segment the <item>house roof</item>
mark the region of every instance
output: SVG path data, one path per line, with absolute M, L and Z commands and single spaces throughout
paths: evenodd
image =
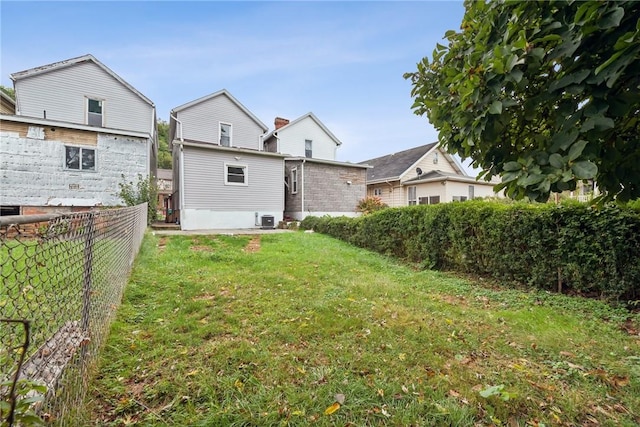
M 15 100 L 5 93 L 4 91 L 0 90 L 0 97 L 6 102 L 15 107 Z
M 157 171 L 157 178 L 159 179 L 168 180 L 172 180 L 173 176 L 172 175 L 172 169 L 164 169 L 158 168 Z
M 369 165 L 360 163 L 343 162 L 330 160 L 312 158 L 302 157 L 285 157 L 284 161 L 302 161 L 306 162 L 323 164 L 339 166 L 359 168 L 361 169 L 372 168 Z
M 267 134 L 264 139 L 265 141 L 273 136 L 274 132 L 279 132 L 293 126 L 297 123 L 307 118 L 308 117 L 312 119 L 338 146 L 342 145 L 342 142 L 321 122 L 313 112 L 309 112 L 309 113 L 297 118 L 286 125 Z
M 360 162 L 362 164 L 367 164 L 374 167 L 367 171 L 367 181 L 390 180 L 394 180 L 399 179 L 401 175 L 428 153 L 434 149 L 438 143 L 432 143 L 413 148 L 384 156 Z
M 287 156 L 283 154 L 261 151 L 251 149 L 243 148 L 230 147 L 220 146 L 216 144 L 207 143 L 199 141 L 190 140 L 184 139 L 186 140 L 175 140 L 171 143 L 174 145 L 201 148 L 211 150 L 227 152 L 241 154 L 253 155 L 257 156 L 270 157 L 275 157 L 283 159 Z
M 81 56 L 61 61 L 10 74 L 10 77 L 14 82 L 18 80 L 58 70 L 86 62 L 91 62 L 98 66 L 128 89 L 152 106 L 156 107 L 153 102 L 124 80 L 118 75 L 90 54 L 88 54 Z
M 249 110 L 226 90 L 227 89 L 223 89 L 218 91 L 181 105 L 176 107 L 171 110 L 172 114 L 189 108 L 193 106 L 214 98 L 225 95 L 229 99 L 239 108 L 260 126 L 265 133 L 269 128 L 261 121 Z

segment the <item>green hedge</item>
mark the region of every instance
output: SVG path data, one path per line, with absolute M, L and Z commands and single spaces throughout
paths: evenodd
M 550 291 L 570 291 L 582 294 L 616 299 L 635 300 L 640 299 L 640 212 L 636 206 L 624 208 L 612 205 L 595 209 L 583 204 L 554 205 L 510 204 L 482 201 L 387 209 L 357 218 L 307 217 L 300 226 L 333 236 L 361 247 L 420 264 L 426 268 L 458 271 L 492 277 L 503 283 L 523 284 Z

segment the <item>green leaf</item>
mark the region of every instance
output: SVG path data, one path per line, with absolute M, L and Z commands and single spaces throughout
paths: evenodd
M 577 142 L 572 145 L 569 151 L 568 157 L 568 161 L 572 161 L 579 157 L 582 153 L 585 147 L 588 143 L 588 141 L 584 140 L 578 140 Z
M 504 385 L 499 385 L 495 386 L 491 386 L 479 392 L 480 396 L 487 398 L 496 395 L 500 395 L 502 390 L 504 389 Z
M 590 161 L 584 160 L 585 161 L 580 161 L 573 164 L 571 168 L 574 174 L 577 179 L 590 179 L 595 178 L 598 171 L 598 169 L 596 165 Z
M 522 169 L 522 165 L 520 163 L 513 161 L 509 162 L 508 162 L 503 166 L 503 170 L 506 171 L 517 171 Z
M 610 12 L 606 14 L 597 22 L 600 29 L 606 29 L 616 27 L 618 27 L 625 13 L 623 8 L 617 7 Z
M 563 158 L 560 154 L 554 153 L 549 158 L 549 162 L 551 166 L 557 169 L 563 169 L 565 165 Z
M 493 102 L 489 108 L 489 113 L 492 114 L 501 114 L 502 112 L 502 102 L 498 100 L 494 101 Z

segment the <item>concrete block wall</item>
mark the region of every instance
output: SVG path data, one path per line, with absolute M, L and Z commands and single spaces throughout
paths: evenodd
M 366 196 L 366 169 L 353 167 L 307 162 L 304 168 L 305 203 L 304 210 L 308 212 L 355 212 L 358 202 Z

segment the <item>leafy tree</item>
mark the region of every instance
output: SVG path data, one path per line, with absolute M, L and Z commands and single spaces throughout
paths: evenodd
M 7 87 L 3 85 L 0 85 L 0 90 L 6 94 L 11 98 L 14 100 L 15 100 L 15 90 L 12 88 Z
M 154 181 L 148 177 L 143 177 L 142 173 L 138 175 L 136 184 L 132 181 L 127 182 L 124 174 L 120 174 L 124 182 L 118 183 L 120 190 L 116 195 L 121 198 L 127 206 L 135 206 L 144 203 L 148 203 L 148 214 L 147 221 L 149 225 L 157 219 L 157 202 L 158 195 L 157 188 Z
M 158 156 L 158 167 L 165 169 L 172 169 L 172 155 L 168 140 L 169 127 L 169 123 L 160 119 L 157 124 L 158 130 L 159 151 Z
M 418 116 L 425 114 L 438 130 L 441 142 L 448 151 L 473 160 L 473 165 L 484 169 L 478 178 L 500 175 L 503 182 L 496 187 L 515 199 L 547 200 L 550 193 L 575 189 L 579 181 L 593 179 L 604 194 L 603 200 L 617 199 L 623 201 L 640 197 L 640 9 L 640 2 L 629 1 L 587 2 L 572 1 L 518 2 L 466 0 L 461 31 L 446 31 L 447 46 L 437 44 L 431 62 L 427 57 L 417 64 L 417 71 L 404 74 L 412 83 L 413 109 Z

